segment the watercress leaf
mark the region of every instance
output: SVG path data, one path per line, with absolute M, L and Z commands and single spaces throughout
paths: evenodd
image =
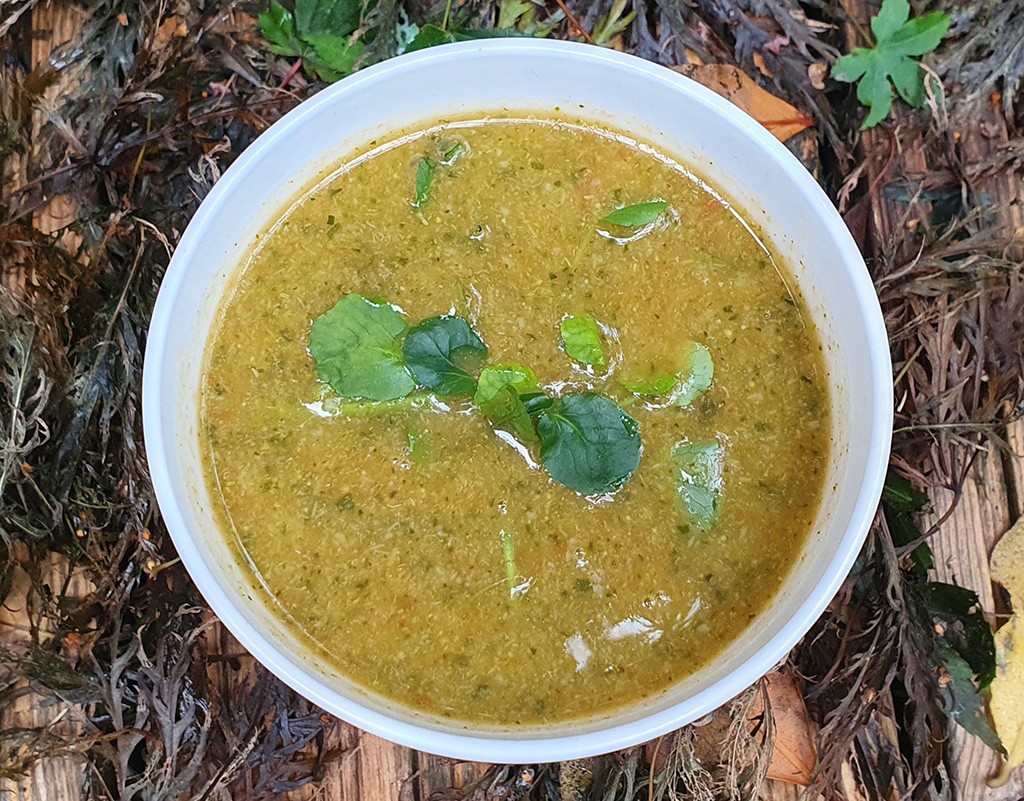
M 439 143 L 439 150 L 441 157 L 441 164 L 447 167 L 453 166 L 466 152 L 466 147 L 464 143 L 459 141 L 448 141 Z
M 623 382 L 624 388 L 637 395 L 659 397 L 669 397 L 674 404 L 686 408 L 711 387 L 714 374 L 714 364 L 709 350 L 703 345 L 689 341 L 683 348 L 678 362 L 679 372 L 674 376 L 664 373 L 660 373 L 649 379 L 630 379 Z
M 537 437 L 532 420 L 526 409 L 520 393 L 537 389 L 537 377 L 530 368 L 520 364 L 504 364 L 485 367 L 479 377 L 473 403 L 489 420 L 494 427 L 511 431 L 524 441 L 536 441 Z
M 520 396 L 526 411 L 533 419 L 544 411 L 552 406 L 553 400 L 543 392 L 534 392 L 530 393 L 525 393 Z
M 723 482 L 724 447 L 718 441 L 700 442 L 682 441 L 673 447 L 671 456 L 677 471 L 677 493 L 685 508 L 689 519 L 696 528 L 702 531 L 708 530 L 717 519 Z
M 676 376 L 665 373 L 660 373 L 648 379 L 623 380 L 623 385 L 626 390 L 636 395 L 656 397 L 669 395 L 678 385 L 678 380 Z
M 664 212 L 668 205 L 667 201 L 657 200 L 623 207 L 601 218 L 600 222 L 607 224 L 633 228 L 641 227 L 657 221 Z
M 412 462 L 418 464 L 426 464 L 432 462 L 434 457 L 433 450 L 429 443 L 429 438 L 426 431 L 412 429 L 407 432 L 409 455 Z
M 586 314 L 565 316 L 560 325 L 560 329 L 564 348 L 567 355 L 576 361 L 589 366 L 603 367 L 606 363 L 605 355 L 602 347 L 600 330 L 594 318 Z
M 593 393 L 577 393 L 554 399 L 550 407 L 541 412 L 536 421 L 541 443 L 541 460 L 554 480 L 583 495 L 611 492 L 623 486 L 640 464 L 641 442 L 638 423 L 609 398 Z
M 511 386 L 518 395 L 536 390 L 539 383 L 535 374 L 528 366 L 513 363 L 490 365 L 486 366 L 480 373 L 474 398 L 474 404 L 479 407 L 491 400 L 500 393 L 504 387 Z
M 262 34 L 271 44 L 271 50 L 280 55 L 293 56 L 302 54 L 303 47 L 297 38 L 297 32 L 294 18 L 291 12 L 275 0 L 271 0 L 268 10 L 258 15 Z
M 423 386 L 441 395 L 470 395 L 475 392 L 476 382 L 467 369 L 476 368 L 487 356 L 488 348 L 463 318 L 451 316 L 426 319 L 408 332 L 403 347 L 406 363 L 414 378 Z
M 711 387 L 714 374 L 714 364 L 709 351 L 705 346 L 698 343 L 690 343 L 684 351 L 679 387 L 673 398 L 676 405 L 683 407 L 688 407 L 701 395 Z
M 478 407 L 488 419 L 494 428 L 513 432 L 521 441 L 532 442 L 538 439 L 533 420 L 527 411 L 521 398 L 512 385 L 503 385 L 489 400 Z
M 362 0 L 295 0 L 295 22 L 299 35 L 304 39 L 311 42 L 311 37 L 324 36 L 349 37 L 359 26 L 362 12 Z
M 415 184 L 415 198 L 413 206 L 419 208 L 428 200 L 430 189 L 436 169 L 436 164 L 431 158 L 424 156 L 418 165 Z
M 308 341 L 309 351 L 315 360 L 317 375 L 343 397 L 380 401 L 406 397 L 416 386 L 404 363 L 398 340 L 408 329 L 405 318 L 388 304 L 371 301 L 361 295 L 353 293 L 345 296 L 333 308 L 314 320 Z

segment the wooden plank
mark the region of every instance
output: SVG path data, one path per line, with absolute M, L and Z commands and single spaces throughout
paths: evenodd
M 1003 466 L 998 454 L 993 447 L 977 460 L 966 481 L 960 501 L 952 515 L 933 538 L 931 543 L 935 559 L 935 577 L 939 580 L 958 584 L 976 591 L 986 614 L 994 615 L 995 605 L 988 561 L 991 550 L 1010 524 Z M 999 791 L 988 790 L 984 781 L 996 772 L 1000 759 L 990 748 L 960 727 L 952 725 L 950 729 L 951 775 L 960 801 L 1016 801 L 1022 797 L 1020 789 L 1011 784 Z M 947 491 L 933 494 L 936 510 L 924 524 L 929 526 L 952 500 L 952 494 Z
M 38 5 L 32 12 L 32 65 L 33 69 L 46 62 L 53 49 L 73 39 L 82 28 L 89 14 L 78 6 L 63 1 Z M 33 225 L 44 233 L 58 232 L 76 220 L 77 207 L 67 196 L 59 195 L 33 215 Z M 61 77 L 44 91 L 41 104 L 53 103 L 68 88 L 65 78 Z M 61 236 L 60 242 L 69 253 L 77 252 L 82 240 L 77 234 L 68 232 Z M 32 140 L 37 139 L 39 132 L 45 123 L 45 115 L 38 110 L 33 113 L 32 130 Z
M 68 756 L 46 758 L 36 762 L 26 776 L 18 780 L 0 780 L 0 797 L 12 801 L 72 801 L 79 798 L 84 778 L 84 765 L 80 758 Z M 67 704 L 54 702 L 33 692 L 26 692 L 0 710 L 0 729 L 16 728 L 47 729 L 59 735 L 74 735 L 82 731 L 82 720 L 78 709 Z M 13 647 L 31 641 L 30 625 L 42 601 L 32 588 L 28 574 L 18 566 L 15 571 L 12 587 L 0 608 L 0 644 Z M 80 574 L 68 576 L 68 560 L 63 555 L 51 554 L 46 563 L 40 567 L 42 574 L 53 587 L 68 582 L 68 598 L 83 597 L 92 589 Z M 43 641 L 53 638 L 53 632 L 43 619 L 37 635 Z M 27 548 L 16 548 L 15 558 L 23 564 L 28 558 Z
M 55 757 L 38 761 L 21 781 L 0 781 L 0 797 L 14 801 L 74 801 L 80 797 L 84 784 L 84 767 L 81 758 Z M 84 10 L 69 4 L 38 5 L 31 13 L 31 66 L 35 68 L 46 60 L 54 47 L 71 40 L 80 29 L 86 17 Z M 72 734 L 80 730 L 81 721 L 75 708 L 64 704 L 45 704 L 40 696 L 26 692 L 0 711 L 0 728 L 52 728 L 58 734 Z M 3 606 L 0 616 L 0 644 L 12 644 L 25 639 L 36 599 L 30 589 L 27 575 L 22 571 Z M 53 231 L 67 224 L 69 213 L 74 212 L 67 205 L 59 203 L 40 212 L 36 225 L 45 231 Z M 43 577 L 55 587 L 67 577 L 68 561 L 54 554 L 42 568 Z M 14 186 L 25 178 L 25 163 L 16 164 L 5 176 Z M 69 596 L 84 595 L 90 588 L 76 575 L 69 586 Z M 33 114 L 32 127 L 33 139 L 43 123 L 41 114 Z M 49 99 L 56 97 L 61 88 L 59 82 L 47 90 Z
M 359 730 L 348 724 L 340 722 L 331 733 L 331 742 L 342 749 L 342 756 L 332 768 L 319 789 L 321 798 L 333 801 L 344 799 L 373 799 L 405 801 L 414 801 L 416 786 L 413 751 Z
M 446 790 L 452 787 L 454 782 L 453 759 L 417 752 L 415 756 L 417 770 L 418 796 L 419 801 L 428 801 L 435 792 Z

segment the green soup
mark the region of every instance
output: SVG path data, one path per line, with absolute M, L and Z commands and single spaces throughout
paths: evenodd
M 207 347 L 201 426 L 207 479 L 227 536 L 236 536 L 283 616 L 336 669 L 373 692 L 434 714 L 500 725 L 560 721 L 607 711 L 657 693 L 691 674 L 740 636 L 779 589 L 811 530 L 821 497 L 830 439 L 830 409 L 821 345 L 789 274 L 728 203 L 673 160 L 614 132 L 548 119 L 490 119 L 440 125 L 388 141 L 350 160 L 288 210 L 248 257 Z M 383 350 L 413 391 L 386 401 L 345 397 L 318 377 L 320 349 L 332 347 L 329 325 L 311 339 L 313 321 L 331 311 L 335 323 L 359 302 L 406 325 Z M 457 394 L 432 392 L 405 361 L 417 325 L 437 316 L 462 319 L 487 350 L 456 352 L 452 369 L 467 377 Z M 519 429 L 484 412 L 474 389 L 482 366 L 512 363 L 532 368 L 538 386 L 507 396 L 519 411 Z M 609 445 L 568 412 L 575 396 L 622 411 Z M 598 473 L 639 455 L 639 466 L 590 496 L 571 488 L 596 452 Z M 549 410 L 521 415 L 537 399 Z

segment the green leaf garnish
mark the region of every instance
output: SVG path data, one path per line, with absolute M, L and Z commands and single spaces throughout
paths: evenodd
M 678 471 L 677 492 L 693 525 L 702 532 L 708 530 L 717 519 L 723 480 L 724 447 L 718 441 L 704 442 L 683 442 L 675 444 L 670 455 Z
M 434 161 L 429 156 L 424 156 L 421 160 L 417 168 L 415 187 L 415 199 L 413 205 L 416 208 L 420 208 L 428 200 L 431 186 L 436 169 Z
M 523 441 L 536 441 L 537 435 L 531 418 L 525 407 L 521 395 L 537 388 L 537 377 L 529 367 L 517 364 L 503 364 L 485 367 L 480 374 L 473 403 L 489 420 L 495 428 L 512 431 Z
M 680 385 L 673 397 L 674 404 L 683 407 L 688 407 L 701 395 L 711 387 L 714 374 L 714 364 L 709 351 L 705 346 L 698 343 L 690 343 L 683 357 L 683 369 L 680 375 Z
M 589 366 L 603 367 L 606 363 L 605 355 L 602 347 L 600 330 L 594 318 L 588 315 L 569 315 L 562 320 L 560 327 L 563 343 L 566 354 L 576 361 Z
M 464 318 L 447 316 L 430 318 L 408 331 L 403 347 L 403 352 L 408 369 L 419 384 L 441 395 L 472 395 L 476 388 L 476 381 L 465 368 L 478 366 L 487 356 L 487 347 Z
M 641 443 L 638 423 L 609 398 L 593 393 L 577 393 L 555 399 L 537 418 L 537 428 L 541 442 L 541 460 L 554 480 L 583 495 L 612 492 L 622 486 L 639 466 Z
M 408 440 L 409 453 L 411 461 L 418 464 L 425 464 L 431 462 L 433 459 L 432 449 L 428 446 L 428 438 L 425 431 L 412 429 L 407 432 Z
M 520 397 L 527 413 L 531 418 L 535 418 L 553 405 L 553 399 L 543 392 L 524 393 Z
M 461 142 L 457 141 L 453 142 L 439 142 L 441 153 L 441 163 L 445 166 L 450 167 L 465 153 L 466 149 L 465 145 Z
M 259 16 L 262 34 L 270 43 L 270 50 L 280 55 L 301 57 L 307 71 L 327 81 L 336 81 L 352 72 L 364 49 L 363 43 L 353 36 L 361 25 L 362 3 L 358 0 L 296 0 L 294 15 L 276 0 L 271 0 L 270 7 Z
M 866 129 L 875 126 L 889 115 L 894 100 L 893 87 L 910 106 L 918 108 L 924 105 L 924 83 L 920 66 L 912 57 L 925 55 L 935 50 L 950 28 L 951 15 L 941 12 L 934 12 L 911 20 L 909 0 L 883 0 L 880 10 L 871 21 L 871 27 L 877 41 L 873 48 L 856 48 L 849 54 L 838 59 L 832 69 L 832 77 L 845 82 L 858 82 L 857 99 L 870 110 L 861 128 Z
M 689 341 L 683 350 L 679 363 L 680 371 L 674 376 L 662 372 L 649 379 L 623 380 L 623 387 L 637 395 L 655 397 L 669 397 L 673 404 L 686 408 L 711 387 L 714 375 L 714 364 L 709 350 L 702 344 Z
M 381 401 L 405 397 L 415 388 L 415 382 L 406 368 L 398 340 L 409 329 L 403 316 L 386 303 L 376 303 L 358 294 L 345 295 L 333 308 L 314 320 L 308 342 L 309 352 L 316 361 L 316 374 L 342 397 Z
M 626 380 L 622 383 L 626 390 L 637 395 L 653 397 L 660 397 L 669 395 L 678 385 L 679 381 L 676 376 L 666 373 L 660 373 L 649 379 Z
M 638 228 L 656 222 L 668 207 L 668 201 L 658 200 L 623 207 L 601 218 L 600 222 L 607 224 L 630 228 Z

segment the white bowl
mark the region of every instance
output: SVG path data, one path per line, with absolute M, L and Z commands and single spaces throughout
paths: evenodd
M 144 433 L 153 482 L 163 516 L 183 563 L 217 616 L 256 658 L 299 693 L 354 725 L 412 748 L 464 759 L 491 762 L 552 761 L 605 753 L 659 736 L 712 711 L 761 677 L 786 655 L 825 609 L 849 571 L 872 521 L 886 471 L 892 424 L 891 367 L 883 319 L 863 259 L 833 205 L 800 163 L 756 122 L 707 89 L 667 69 L 630 56 L 592 46 L 525 38 L 452 44 L 403 56 L 367 69 L 327 89 L 288 114 L 254 142 L 230 168 L 201 205 L 178 246 L 161 287 L 149 331 L 143 383 Z M 682 160 L 733 201 L 763 230 L 799 283 L 824 344 L 832 399 L 834 437 L 823 502 L 810 538 L 777 596 L 744 634 L 693 675 L 663 693 L 610 714 L 559 724 L 502 729 L 431 717 L 359 688 L 313 655 L 270 609 L 247 567 L 237 562 L 211 512 L 212 504 L 203 479 L 198 432 L 198 401 L 204 350 L 210 328 L 233 277 L 257 234 L 269 227 L 295 195 L 340 160 L 374 140 L 419 123 L 478 112 L 527 111 L 548 115 L 557 111 L 625 131 Z

